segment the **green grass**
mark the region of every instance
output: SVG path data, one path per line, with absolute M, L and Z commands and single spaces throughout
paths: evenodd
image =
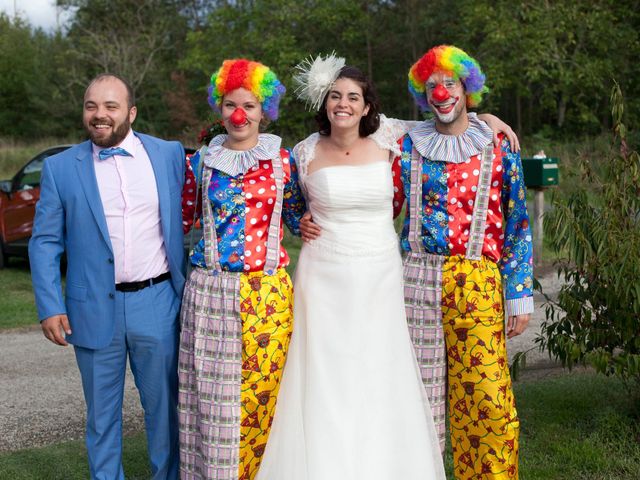
M 7 454 L 0 454 L 0 478 L 16 480 L 77 480 L 89 478 L 89 471 L 84 441 L 72 441 L 41 448 L 27 449 Z M 151 477 L 148 461 L 145 435 L 141 433 L 133 436 L 124 438 L 123 455 L 123 462 L 126 478 L 133 480 L 147 479 Z
M 640 427 L 638 421 L 640 406 L 637 397 L 631 397 L 619 381 L 591 373 L 563 373 L 555 378 L 517 383 L 515 387 L 521 426 L 520 480 L 637 480 L 640 476 Z M 0 478 L 54 480 L 87 478 L 88 474 L 85 449 L 81 441 L 73 441 L 46 447 L 21 450 L 17 452 L 0 454 Z M 140 479 L 149 477 L 144 434 L 125 438 L 123 462 L 127 478 Z M 449 448 L 446 463 L 448 478 L 453 479 L 451 453 Z
M 591 373 L 577 373 L 543 381 L 518 383 L 514 388 L 521 422 L 521 480 L 551 479 L 556 480 L 636 480 L 640 478 L 640 397 L 625 390 L 620 381 Z
M 0 270 L 0 283 L 3 293 L 0 297 L 0 330 L 21 327 L 37 325 L 37 316 L 31 283 L 31 279 L 27 260 L 25 259 L 11 257 L 9 265 L 4 269 Z

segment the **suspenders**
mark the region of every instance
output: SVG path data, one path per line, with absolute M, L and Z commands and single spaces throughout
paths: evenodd
M 484 236 L 491 184 L 491 175 L 494 156 L 492 144 L 487 144 L 484 148 L 482 153 L 480 170 L 468 242 L 465 257 L 470 260 L 477 260 L 481 259 Z M 409 228 L 408 239 L 412 251 L 418 253 L 424 252 L 422 238 L 422 156 L 412 147 L 410 175 L 411 180 L 409 200 Z
M 486 225 L 486 220 L 490 193 L 493 158 L 494 158 L 492 144 L 488 144 L 483 149 L 479 176 L 472 219 L 466 253 L 466 258 L 470 260 L 480 260 L 482 254 Z
M 280 247 L 279 239 L 284 187 L 283 163 L 280 154 L 272 160 L 276 190 L 276 198 L 267 237 L 266 256 L 264 267 L 264 272 L 269 275 L 273 275 L 277 269 L 279 261 Z M 218 275 L 223 271 L 219 261 L 219 254 L 217 246 L 217 236 L 212 212 L 211 203 L 208 198 L 208 189 L 212 174 L 212 169 L 204 166 L 202 187 L 203 225 L 203 232 L 205 247 L 204 255 L 209 275 Z
M 410 181 L 409 215 L 410 219 L 408 238 L 412 252 L 419 253 L 424 253 L 424 248 L 422 238 L 422 195 L 423 189 L 422 180 L 422 158 L 415 148 L 412 148 L 411 158 Z
M 279 237 L 280 233 L 281 217 L 283 206 L 283 195 L 284 191 L 283 176 L 283 169 L 281 156 L 279 154 L 272 162 L 274 173 L 274 177 L 276 188 L 276 198 L 268 232 L 264 270 L 267 275 L 273 275 L 277 268 L 280 256 L 280 241 Z

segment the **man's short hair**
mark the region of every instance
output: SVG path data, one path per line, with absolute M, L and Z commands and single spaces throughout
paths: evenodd
M 119 75 L 111 73 L 100 73 L 92 79 L 87 87 L 87 90 L 93 85 L 98 82 L 104 80 L 108 78 L 114 78 L 118 80 L 123 83 L 127 92 L 128 110 L 135 106 L 135 95 L 131 86 L 128 81 Z

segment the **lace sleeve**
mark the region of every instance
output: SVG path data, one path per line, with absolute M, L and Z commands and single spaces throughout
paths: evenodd
M 308 167 L 314 157 L 316 145 L 319 139 L 319 133 L 314 133 L 296 145 L 293 149 L 293 156 L 295 160 L 298 172 L 298 179 L 304 193 L 306 196 L 306 178 L 308 174 Z
M 406 134 L 410 130 L 421 122 L 417 121 L 406 121 L 398 119 L 386 117 L 383 113 L 380 116 L 380 128 L 368 137 L 373 140 L 383 149 L 389 150 L 392 154 L 390 156 L 390 160 L 401 154 L 398 140 Z

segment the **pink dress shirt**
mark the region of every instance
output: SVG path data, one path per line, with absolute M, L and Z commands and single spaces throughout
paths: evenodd
M 103 160 L 99 160 L 98 153 L 103 148 L 93 145 L 93 158 L 97 182 L 114 255 L 115 283 L 138 281 L 156 277 L 169 270 L 162 232 L 157 187 L 154 172 L 148 155 L 140 139 L 131 130 L 119 145 L 133 156 L 113 156 Z

